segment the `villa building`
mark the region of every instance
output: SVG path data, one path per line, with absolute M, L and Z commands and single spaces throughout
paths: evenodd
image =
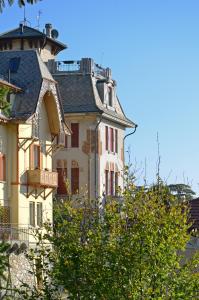
M 9 118 L 1 117 L 1 124 L 0 145 L 0 202 L 3 208 L 4 213 L 1 219 L 1 223 L 8 223 L 7 233 L 4 225 L 3 229 L 4 239 L 7 234 L 7 239 L 13 240 L 17 239 L 29 243 L 31 242 L 31 235 L 25 234 L 30 227 L 41 226 L 47 220 L 52 221 L 53 204 L 52 206 L 53 193 L 58 184 L 58 177 L 57 172 L 52 170 L 52 159 L 53 153 L 63 145 L 65 135 L 71 134 L 64 120 L 61 101 L 57 88 L 57 84 L 47 68 L 44 61 L 53 57 L 48 47 L 54 47 L 53 53 L 57 53 L 61 49 L 66 47 L 53 40 L 45 40 L 45 35 L 34 29 L 22 26 L 7 33 L 0 35 L 0 75 L 10 88 L 16 90 L 17 93 L 10 95 L 8 100 L 11 106 L 11 112 Z
M 127 118 L 118 99 L 116 91 L 116 81 L 112 78 L 110 68 L 105 69 L 96 64 L 91 58 L 84 58 L 79 61 L 73 61 L 55 62 L 51 61 L 47 64 L 54 78 L 58 84 L 63 104 L 65 119 L 71 127 L 72 135 L 66 138 L 65 147 L 55 154 L 53 162 L 53 166 L 58 170 L 58 183 L 57 196 L 64 197 L 69 193 L 74 194 L 88 194 L 88 197 L 93 199 L 107 195 L 117 196 L 119 188 L 123 189 L 124 151 L 124 144 L 125 128 L 133 128 L 137 125 Z M 68 180 L 69 188 L 64 183 Z

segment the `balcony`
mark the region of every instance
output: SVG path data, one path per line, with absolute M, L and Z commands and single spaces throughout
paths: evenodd
M 15 242 L 23 242 L 28 243 L 29 239 L 29 229 L 27 226 L 22 227 L 18 225 L 6 223 L 0 223 L 0 241 Z
M 58 185 L 58 176 L 57 172 L 55 172 L 44 170 L 37 169 L 33 170 L 28 170 L 27 173 L 27 181 L 28 185 L 34 186 L 37 187 L 44 187 L 49 188 L 47 187 L 56 188 Z

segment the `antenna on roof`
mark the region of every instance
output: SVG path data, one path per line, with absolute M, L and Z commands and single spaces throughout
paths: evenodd
M 27 25 L 31 26 L 31 23 L 27 20 L 26 15 L 26 8 L 24 4 L 24 16 L 23 21 L 19 22 L 25 26 L 27 26 Z
M 42 12 L 43 11 L 39 10 L 36 18 L 37 18 L 37 26 L 34 28 L 38 28 L 39 30 L 40 26 L 40 20 Z

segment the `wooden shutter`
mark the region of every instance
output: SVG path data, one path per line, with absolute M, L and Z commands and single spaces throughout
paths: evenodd
M 71 123 L 71 128 L 72 132 L 71 139 L 71 147 L 79 147 L 79 123 Z
M 0 181 L 5 181 L 6 179 L 6 164 L 5 155 L 1 154 L 0 155 Z
M 109 184 L 107 183 L 109 183 L 108 179 L 109 175 L 109 171 L 107 170 L 105 170 L 105 192 L 107 196 L 109 193 Z
M 68 138 L 66 134 L 65 135 L 65 148 L 68 148 Z
M 43 223 L 43 210 L 42 203 L 37 203 L 37 226 L 38 226 L 42 227 Z
M 116 172 L 115 175 L 115 194 L 117 197 L 118 193 L 118 172 Z
M 114 132 L 113 128 L 110 128 L 110 151 L 113 152 L 114 152 Z
M 114 195 L 114 173 L 112 170 L 110 173 L 110 194 L 113 195 Z
M 73 194 L 77 194 L 79 190 L 79 168 L 72 168 L 71 171 L 71 193 Z
M 109 140 L 108 127 L 109 126 L 105 126 L 105 145 L 107 152 L 108 150 L 109 142 L 108 144 Z
M 118 131 L 119 130 L 115 129 L 115 153 L 118 153 Z
M 6 224 L 10 223 L 10 207 L 6 206 L 2 206 L 1 208 L 0 206 L 0 223 L 5 223 L 3 224 L 7 223 Z
M 58 176 L 58 183 L 57 194 L 60 195 L 66 195 L 67 193 L 66 183 L 67 175 L 67 168 L 57 168 Z
M 31 226 L 35 226 L 35 202 L 31 202 L 33 201 L 29 202 L 29 222 Z

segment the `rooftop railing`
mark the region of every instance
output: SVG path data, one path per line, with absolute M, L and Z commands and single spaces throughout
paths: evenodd
M 57 61 L 56 63 L 56 67 L 57 71 L 64 72 L 72 72 L 79 71 L 80 69 L 80 61 Z

